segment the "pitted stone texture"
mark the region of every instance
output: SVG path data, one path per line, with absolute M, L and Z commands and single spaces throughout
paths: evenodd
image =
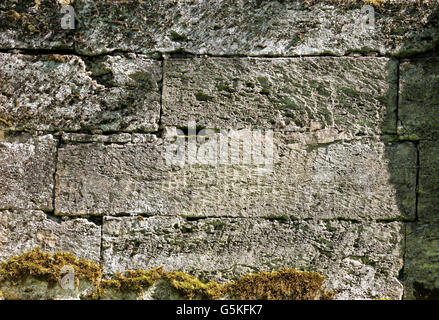
M 57 251 L 70 252 L 79 258 L 84 258 L 98 262 L 100 257 L 101 227 L 85 219 L 80 218 L 64 221 L 58 221 L 58 219 L 48 217 L 44 212 L 36 210 L 19 210 L 15 211 L 0 211 L 0 261 L 5 261 L 11 256 L 24 253 L 38 247 L 45 251 L 53 253 Z
M 183 270 L 206 280 L 211 279 L 223 282 L 237 278 L 247 273 L 276 270 L 282 268 L 294 268 L 316 271 L 326 276 L 326 287 L 331 290 L 338 290 L 337 299 L 346 299 L 387 297 L 400 300 L 402 293 L 402 286 L 396 278 L 402 265 L 401 241 L 403 237 L 401 230 L 402 223 L 355 223 L 344 221 L 276 221 L 263 219 L 229 218 L 188 221 L 180 217 L 105 217 L 103 227 L 103 246 L 104 272 L 108 274 L 129 269 L 146 269 L 162 266 L 167 270 Z
M 155 134 L 150 134 L 132 133 L 134 134 L 126 133 L 115 134 L 103 135 L 90 134 L 80 133 L 67 133 L 63 132 L 60 140 L 64 143 L 89 143 L 93 142 L 104 143 L 121 143 L 119 144 L 128 143 L 142 143 L 153 142 L 159 139 Z
M 411 224 L 407 226 L 407 230 L 404 269 L 404 299 L 428 299 L 435 300 L 439 299 L 439 224 L 435 223 L 427 224 L 420 222 L 415 224 Z
M 439 141 L 421 141 L 419 144 L 419 159 L 420 163 L 419 176 L 418 214 L 419 220 L 423 222 L 439 222 Z
M 53 210 L 53 197 L 54 179 L 56 156 L 56 148 L 57 142 L 52 135 L 48 135 L 31 137 L 26 135 L 13 136 L 0 139 L 0 175 L 1 179 L 0 188 L 0 209 L 7 209 L 11 208 L 24 209 L 34 209 Z
M 196 54 L 231 55 L 294 55 L 331 54 L 342 55 L 355 51 L 376 51 L 382 54 L 396 54 L 403 55 L 427 51 L 437 43 L 438 37 L 437 0 L 424 1 L 420 8 L 417 0 L 387 1 L 374 9 L 374 26 L 366 19 L 372 12 L 372 7 L 361 8 L 368 2 L 356 0 L 330 0 L 274 1 L 242 0 L 231 2 L 227 0 L 176 1 L 172 0 L 124 1 L 56 0 L 5 0 L 0 5 L 0 48 L 7 49 L 27 48 L 38 49 L 67 49 L 91 55 L 119 50 L 146 53 L 167 52 L 182 50 Z M 61 13 L 61 4 L 73 3 L 76 16 L 75 30 L 62 30 L 61 19 L 65 14 Z
M 372 135 L 384 132 L 394 133 L 396 129 L 395 125 L 397 66 L 395 62 L 386 58 L 355 58 L 313 57 L 311 58 L 289 58 L 271 59 L 249 58 L 213 58 L 179 59 L 165 61 L 165 71 L 162 124 L 171 126 L 186 127 L 189 120 L 194 119 L 201 127 L 214 128 L 235 128 L 252 127 L 281 130 L 299 131 L 312 126 L 320 128 L 330 127 L 345 132 L 349 135 Z
M 73 50 L 74 46 L 74 30 L 66 30 L 62 28 L 61 19 L 64 15 L 61 11 L 62 4 L 72 3 L 75 1 L 63 0 L 41 0 L 37 1 L 33 0 L 2 0 L 0 4 L 0 49 L 17 49 L 21 48 L 30 49 L 66 49 Z
M 127 57 L 107 57 L 93 63 L 92 73 L 87 71 L 85 63 L 80 57 L 65 55 L 41 55 L 35 56 L 0 53 L 0 117 L 6 120 L 14 130 L 57 130 L 76 131 L 80 130 L 123 131 L 154 131 L 158 129 L 160 110 L 161 63 L 141 56 L 131 55 Z
M 204 163 L 202 146 L 219 141 L 212 136 L 209 141 L 199 145 L 196 160 L 187 153 L 184 166 L 168 165 L 165 151 L 172 146 L 169 140 L 145 144 L 108 145 L 96 144 L 67 145 L 59 149 L 57 172 L 55 209 L 57 213 L 70 215 L 85 214 L 107 215 L 134 214 L 205 216 L 216 216 L 275 217 L 287 216 L 298 218 L 394 219 L 405 218 L 414 219 L 415 213 L 416 149 L 412 143 L 385 144 L 372 139 L 311 145 L 301 145 L 301 139 L 306 139 L 300 134 L 275 134 L 273 141 L 274 147 L 272 165 L 268 162 L 258 165 L 241 161 L 236 164 Z M 334 139 L 331 135 L 316 134 L 315 139 Z M 260 150 L 264 152 L 269 145 L 268 141 Z M 250 131 L 240 131 L 241 137 L 245 137 L 244 133 Z
M 76 50 L 88 54 L 95 54 L 117 50 L 148 53 L 182 50 L 196 54 L 231 55 L 306 55 L 329 53 L 339 55 L 343 55 L 353 51 L 377 51 L 383 54 L 406 54 L 420 52 L 430 49 L 438 38 L 438 29 L 436 0 L 423 2 L 421 11 L 414 0 L 402 1 L 394 1 L 375 8 L 375 26 L 360 23 L 371 12 L 361 12 L 364 1 L 335 0 L 299 1 L 275 1 L 241 0 L 232 2 L 225 0 L 176 1 L 172 0 L 126 1 L 111 2 L 103 1 L 76 0 L 74 5 L 79 21 L 78 32 L 81 37 L 77 37 Z
M 400 74 L 399 113 L 399 119 L 400 121 L 398 130 L 401 135 L 409 135 L 413 138 L 430 139 L 436 140 L 439 133 L 439 57 L 433 58 L 406 61 L 402 63 L 400 67 Z

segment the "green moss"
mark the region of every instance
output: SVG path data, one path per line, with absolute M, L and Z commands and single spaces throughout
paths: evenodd
M 74 267 L 77 287 L 80 279 L 85 279 L 92 283 L 96 286 L 96 290 L 89 294 L 85 299 L 99 299 L 105 297 L 108 289 L 121 292 L 134 292 L 140 295 L 159 280 L 164 281 L 184 299 L 219 299 L 225 297 L 248 300 L 263 299 L 302 299 L 306 300 L 313 299 L 333 299 L 334 292 L 325 292 L 322 288 L 325 278 L 318 273 L 291 269 L 269 272 L 262 272 L 243 276 L 241 279 L 221 285 L 214 281 L 204 282 L 191 275 L 178 271 L 166 271 L 161 267 L 148 270 L 130 270 L 123 273 L 116 273 L 112 279 L 102 280 L 102 268 L 91 261 L 76 258 L 70 253 L 57 252 L 52 255 L 37 248 L 22 255 L 13 257 L 0 265 L 0 283 L 5 280 L 17 285 L 24 282 L 29 276 L 53 284 L 60 281 L 60 271 L 63 266 L 68 265 Z M 5 296 L 6 299 L 20 298 L 16 297 Z
M 218 84 L 217 86 L 218 90 L 223 91 L 229 92 L 230 93 L 234 93 L 235 91 L 235 89 L 227 85 L 222 84 Z
M 171 30 L 170 35 L 170 39 L 173 41 L 179 42 L 182 41 L 187 41 L 188 39 L 186 35 L 180 34 L 175 31 Z
M 51 254 L 43 251 L 38 247 L 28 252 L 8 259 L 9 260 L 0 264 L 0 281 L 7 281 L 17 285 L 24 282 L 29 277 L 33 277 L 40 280 L 45 281 L 52 285 L 60 281 L 61 277 L 61 269 L 68 265 L 73 267 L 75 272 L 75 279 L 76 285 L 78 288 L 80 279 L 85 279 L 97 286 L 102 276 L 102 267 L 89 260 L 81 259 L 77 259 L 73 254 L 64 252 L 58 252 Z
M 325 278 L 321 275 L 315 272 L 301 271 L 290 269 L 284 270 L 269 272 L 262 272 L 255 274 L 249 274 L 236 281 L 226 285 L 226 291 L 234 298 L 245 300 L 310 300 L 322 298 L 327 299 L 332 299 L 334 292 L 324 292 L 322 288 Z
M 199 101 L 212 101 L 213 99 L 213 97 L 205 93 L 201 92 L 197 92 L 195 95 L 196 99 Z
M 269 82 L 267 78 L 265 77 L 260 77 L 262 76 L 258 77 L 257 78 L 257 79 L 262 87 L 264 88 L 268 88 L 269 86 Z
M 266 88 L 262 88 L 260 92 L 261 94 L 265 95 L 269 95 L 270 93 L 271 92 L 267 89 Z
M 123 291 L 135 291 L 139 294 L 142 294 L 144 290 L 151 286 L 158 280 L 163 277 L 164 272 L 162 268 L 156 268 L 149 270 L 145 270 L 127 271 L 124 273 L 116 273 L 116 279 L 103 280 L 101 283 L 101 290 L 110 289 Z M 106 291 L 102 291 L 103 294 Z
M 220 299 L 224 294 L 224 287 L 213 281 L 205 283 L 202 282 L 193 276 L 177 271 L 172 271 L 164 274 L 164 278 L 169 282 L 170 286 L 174 289 L 181 295 L 183 299 L 202 299 L 207 300 Z

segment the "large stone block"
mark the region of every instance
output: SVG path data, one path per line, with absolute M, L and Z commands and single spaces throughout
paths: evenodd
M 422 2 L 421 11 L 417 0 L 387 1 L 375 7 L 363 7 L 368 1 L 346 0 L 279 1 L 240 0 L 232 3 L 226 0 L 180 1 L 168 0 L 130 1 L 92 1 L 88 0 L 62 1 L 40 0 L 37 5 L 33 0 L 18 1 L 9 0 L 2 3 L 0 47 L 5 48 L 69 48 L 85 54 L 96 54 L 118 50 L 148 53 L 182 50 L 197 54 L 230 55 L 291 55 L 330 54 L 343 55 L 353 51 L 377 51 L 383 54 L 409 54 L 429 50 L 437 39 L 437 1 Z M 76 25 L 74 30 L 63 30 L 61 24 L 61 4 L 73 4 L 76 15 Z
M 59 149 L 57 172 L 55 209 L 57 214 L 88 214 L 105 215 L 134 214 L 206 216 L 282 217 L 307 218 L 384 219 L 415 219 L 416 149 L 412 143 L 387 144 L 371 139 L 364 139 L 342 142 L 333 140 L 340 138 L 337 132 L 324 131 L 305 134 L 275 134 L 270 143 L 267 134 L 260 150 L 268 150 L 271 142 L 273 146 L 273 154 L 267 156 L 262 164 L 247 162 L 242 158 L 232 158 L 232 146 L 229 151 L 225 163 L 205 161 L 203 150 L 207 145 L 216 146 L 214 137 L 227 136 L 219 134 L 212 136 L 208 142 L 198 144 L 197 154 L 194 159 L 190 143 L 180 145 L 180 151 L 187 150 L 181 166 L 169 163 L 168 152 L 174 145 L 167 139 L 149 143 L 117 145 L 89 144 L 67 145 Z M 240 137 L 248 137 L 250 131 L 240 131 Z
M 144 57 L 131 54 L 126 56 L 109 56 L 99 59 L 90 59 L 88 68 L 80 57 L 67 55 L 27 55 L 0 53 L 0 117 L 14 130 L 42 130 L 91 131 L 95 130 L 110 131 L 157 131 L 160 112 L 160 89 L 162 78 L 161 63 Z
M 0 188 L 0 209 L 32 209 L 53 210 L 53 200 L 54 178 L 56 163 L 57 142 L 52 135 L 48 135 L 31 137 L 27 135 L 18 135 L 0 138 L 0 175 L 1 179 Z
M 400 69 L 400 80 L 398 117 L 399 121 L 399 126 L 398 130 L 400 134 L 413 136 L 411 138 L 430 139 L 437 139 L 439 132 L 439 58 L 432 58 L 406 61 L 401 64 Z
M 439 226 L 437 223 L 427 224 L 420 222 L 415 224 L 411 224 L 407 226 L 407 230 L 404 269 L 404 299 L 424 299 L 439 300 Z
M 419 179 L 418 212 L 418 217 L 421 222 L 439 222 L 439 141 L 421 141 L 419 144 Z
M 253 0 L 243 0 L 232 2 L 225 0 L 184 1 L 164 0 L 133 1 L 49 0 L 19 0 L 5 0 L 0 5 L 0 48 L 5 49 L 27 48 L 32 49 L 66 49 L 90 55 L 118 51 L 152 53 L 182 50 L 196 54 L 229 55 L 310 55 L 327 54 L 344 55 L 354 51 L 376 51 L 382 54 L 405 55 L 427 51 L 438 41 L 437 10 L 437 0 L 420 3 L 416 0 L 386 1 L 375 7 L 367 6 L 371 1 L 347 0 L 267 1 Z M 60 8 L 70 3 L 75 9 L 75 29 L 63 29 L 61 21 L 67 15 Z
M 296 268 L 317 271 L 326 276 L 326 288 L 338 291 L 337 298 L 344 299 L 389 297 L 398 300 L 402 294 L 402 286 L 396 278 L 402 265 L 401 242 L 403 238 L 402 224 L 397 222 L 385 223 L 356 223 L 344 221 L 278 221 L 263 219 L 232 218 L 187 220 L 180 217 L 105 217 L 103 227 L 103 246 L 104 272 L 108 274 L 129 269 L 146 269 L 162 266 L 167 270 L 183 270 L 204 279 L 212 279 L 222 282 L 237 278 L 246 273 L 287 268 Z
M 320 57 L 310 58 L 261 59 L 257 58 L 214 58 L 176 59 L 165 61 L 165 70 L 162 124 L 172 126 L 187 127 L 189 120 L 194 119 L 199 126 L 210 128 L 254 128 L 299 131 L 313 126 L 321 128 L 330 127 L 346 133 L 351 136 L 380 134 L 384 132 L 394 133 L 396 129 L 396 102 L 397 66 L 395 62 L 386 58 L 347 58 Z
M 5 211 L 0 211 L 0 261 L 5 261 L 11 256 L 20 254 L 31 250 L 36 247 L 40 247 L 43 251 L 52 252 L 60 251 L 67 252 L 71 252 L 79 258 L 83 258 L 99 262 L 100 258 L 101 227 L 83 218 L 79 218 L 63 221 L 47 216 L 44 212 L 36 210 L 27 210 Z

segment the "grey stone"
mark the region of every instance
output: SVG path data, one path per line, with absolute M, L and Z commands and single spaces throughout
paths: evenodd
M 131 142 L 131 134 L 127 133 L 116 134 L 106 135 L 86 134 L 76 133 L 68 133 L 62 132 L 62 143 L 89 143 L 93 142 L 104 143 L 126 143 Z
M 167 270 L 182 270 L 206 280 L 227 281 L 237 278 L 247 273 L 285 268 L 293 268 L 316 271 L 326 276 L 326 289 L 338 291 L 337 299 L 389 298 L 400 299 L 402 295 L 402 286 L 397 279 L 398 273 L 402 266 L 402 224 L 398 222 L 384 223 L 356 223 L 345 221 L 281 221 L 262 219 L 234 218 L 186 220 L 180 217 L 105 217 L 103 227 L 103 250 L 104 272 L 108 274 L 129 269 L 146 269 L 162 266 Z
M 57 283 L 53 284 L 33 277 L 27 277 L 19 286 L 9 281 L 4 281 L 0 282 L 0 289 L 3 290 L 3 294 L 6 300 L 74 300 L 87 299 L 95 294 L 96 288 L 93 284 L 86 280 L 80 278 L 78 287 L 74 289 L 64 289 Z
M 264 164 L 246 163 L 241 159 L 238 163 L 202 163 L 203 157 L 201 144 L 198 149 L 197 163 L 190 164 L 190 154 L 186 154 L 186 162 L 181 166 L 168 164 L 165 151 L 172 145 L 169 141 L 158 140 L 154 143 L 130 145 L 105 145 L 93 144 L 67 145 L 59 149 L 57 172 L 55 209 L 58 214 L 74 215 L 81 214 L 111 215 L 126 214 L 181 215 L 202 217 L 209 216 L 281 217 L 308 218 L 383 219 L 415 219 L 416 149 L 412 143 L 385 144 L 372 139 L 364 139 L 348 141 L 334 141 L 340 137 L 324 130 L 306 134 L 275 134 L 273 140 L 274 147 L 272 165 L 268 161 Z M 307 139 L 317 144 L 301 144 Z M 244 137 L 245 130 L 239 134 Z M 327 143 L 318 144 L 319 140 Z
M 0 184 L 0 209 L 7 209 L 11 208 L 24 209 L 32 209 L 53 210 L 53 196 L 57 141 L 51 135 L 37 136 L 32 137 L 28 135 L 23 135 L 4 137 L 0 141 L 0 175 L 2 180 Z
M 439 296 L 439 224 L 435 223 L 427 224 L 419 222 L 415 224 L 408 224 L 407 229 L 404 270 L 404 299 L 426 299 L 437 300 Z
M 419 144 L 419 162 L 420 166 L 419 171 L 418 217 L 421 222 L 439 222 L 439 174 L 438 176 L 439 168 L 439 141 L 421 141 Z
M 438 40 L 437 1 L 422 2 L 421 11 L 416 0 L 390 1 L 375 7 L 375 25 L 365 21 L 369 12 L 362 12 L 362 7 L 368 2 L 353 0 L 260 1 L 256 0 L 242 0 L 233 2 L 222 0 L 185 1 L 163 0 L 141 1 L 118 1 L 116 6 L 114 2 L 81 0 L 74 1 L 77 25 L 75 30 L 62 30 L 61 25 L 61 1 L 41 1 L 39 6 L 32 0 L 17 2 L 9 0 L 2 3 L 0 33 L 0 48 L 63 48 L 86 54 L 94 55 L 118 50 L 143 53 L 170 52 L 180 50 L 197 54 L 228 55 L 294 55 L 329 54 L 342 55 L 355 51 L 376 51 L 382 54 L 406 55 L 430 50 Z M 63 0 L 64 4 L 72 2 Z
M 73 50 L 74 46 L 74 39 L 75 33 L 71 30 L 63 30 L 61 23 L 61 18 L 65 15 L 61 13 L 61 4 L 68 4 L 74 1 L 64 0 L 45 1 L 25 0 L 3 0 L 0 6 L 0 49 L 52 49 Z
M 439 57 L 426 59 L 405 61 L 400 65 L 400 84 L 398 116 L 399 122 L 398 134 L 407 135 L 414 139 L 437 139 L 439 133 Z
M 386 58 L 359 58 L 309 57 L 307 58 L 284 58 L 274 59 L 252 58 L 214 58 L 174 59 L 165 61 L 165 70 L 162 123 L 168 126 L 187 127 L 189 119 L 195 120 L 199 126 L 210 128 L 254 128 L 299 131 L 312 127 L 333 128 L 351 135 L 372 135 L 384 133 L 394 133 L 396 129 L 396 100 L 397 66 L 395 62 Z
M 9 130 L 86 131 L 100 130 L 105 131 L 154 131 L 158 129 L 160 110 L 161 63 L 141 56 L 130 58 L 118 56 L 114 57 L 110 56 L 91 61 L 90 71 L 87 71 L 86 65 L 80 57 L 68 55 L 27 55 L 0 53 L 0 115 L 10 126 Z
M 10 256 L 17 255 L 24 253 L 38 247 L 47 252 L 54 252 L 59 251 L 70 252 L 79 258 L 89 259 L 99 263 L 100 259 L 101 227 L 83 218 L 79 218 L 63 221 L 47 216 L 44 212 L 37 210 L 26 210 L 6 211 L 2 210 L 0 213 L 0 261 L 6 261 Z

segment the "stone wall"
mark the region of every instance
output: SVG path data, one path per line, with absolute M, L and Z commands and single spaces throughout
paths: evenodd
M 414 1 L 262 0 L 166 1 L 7 0 L 0 3 L 0 241 L 0 261 L 38 246 L 47 252 L 66 251 L 102 264 L 106 276 L 118 271 L 164 267 L 222 283 L 252 272 L 292 268 L 319 272 L 326 277 L 326 289 L 336 291 L 336 299 L 407 298 L 438 298 L 439 282 L 439 55 L 439 3 Z M 61 29 L 61 6 L 71 4 L 76 13 L 75 30 Z M 374 20 L 360 20 L 373 9 Z M 233 141 L 243 142 L 234 155 Z M 262 158 L 254 157 L 261 150 Z

